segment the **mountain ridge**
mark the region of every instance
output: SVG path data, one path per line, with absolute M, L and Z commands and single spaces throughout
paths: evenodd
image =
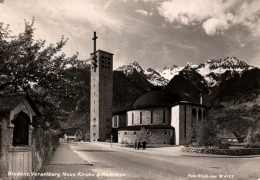
M 125 75 L 129 77 L 133 73 L 134 69 L 141 75 L 148 80 L 151 84 L 155 85 L 166 86 L 174 76 L 178 75 L 181 71 L 186 70 L 194 70 L 198 73 L 203 76 L 207 83 L 209 87 L 213 87 L 219 85 L 223 79 L 228 79 L 232 77 L 237 73 L 241 75 L 244 71 L 255 68 L 258 68 L 253 66 L 249 65 L 243 61 L 235 57 L 227 57 L 223 59 L 211 59 L 197 65 L 193 64 L 189 61 L 184 67 L 180 67 L 176 65 L 172 65 L 170 68 L 166 66 L 161 70 L 162 71 L 149 68 L 145 70 L 141 67 L 137 61 L 120 67 L 115 70 L 118 71 L 122 71 Z

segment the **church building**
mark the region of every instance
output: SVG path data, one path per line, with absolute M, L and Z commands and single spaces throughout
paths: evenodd
M 183 101 L 176 95 L 165 91 L 162 87 L 155 87 L 150 90 L 142 94 L 134 100 L 131 106 L 128 110 L 113 113 L 112 126 L 115 132 L 117 132 L 118 143 L 132 144 L 136 141 L 147 141 L 152 144 L 162 144 L 183 145 L 191 143 L 194 139 L 196 132 L 195 126 L 197 121 L 205 121 L 208 119 L 209 107 L 199 104 Z
M 196 134 L 196 121 L 205 121 L 208 119 L 209 107 L 202 105 L 202 100 L 200 104 L 196 104 L 191 102 L 182 101 L 177 95 L 167 92 L 161 87 L 155 86 L 135 99 L 133 99 L 133 102 L 130 108 L 126 110 L 117 112 L 112 112 L 113 102 L 113 54 L 102 50 L 96 50 L 96 34 L 94 31 L 94 51 L 91 55 L 92 62 L 91 65 L 91 86 L 90 95 L 91 99 L 90 106 L 90 141 L 105 141 L 113 137 L 114 141 L 118 141 L 118 143 L 126 143 L 131 144 L 138 140 L 141 141 L 145 140 L 153 144 L 168 144 L 181 145 L 188 144 L 193 141 Z

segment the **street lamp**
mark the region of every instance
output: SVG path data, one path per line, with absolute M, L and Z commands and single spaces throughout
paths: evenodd
M 111 135 L 111 146 L 112 148 L 113 139 L 113 135 Z

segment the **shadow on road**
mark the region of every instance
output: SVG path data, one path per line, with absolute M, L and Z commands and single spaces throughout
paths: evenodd
M 114 152 L 114 151 L 100 150 L 76 150 L 78 151 L 91 152 Z

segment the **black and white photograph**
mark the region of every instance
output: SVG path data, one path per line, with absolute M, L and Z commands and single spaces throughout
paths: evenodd
M 0 0 L 0 180 L 145 180 L 260 180 L 260 0 Z

